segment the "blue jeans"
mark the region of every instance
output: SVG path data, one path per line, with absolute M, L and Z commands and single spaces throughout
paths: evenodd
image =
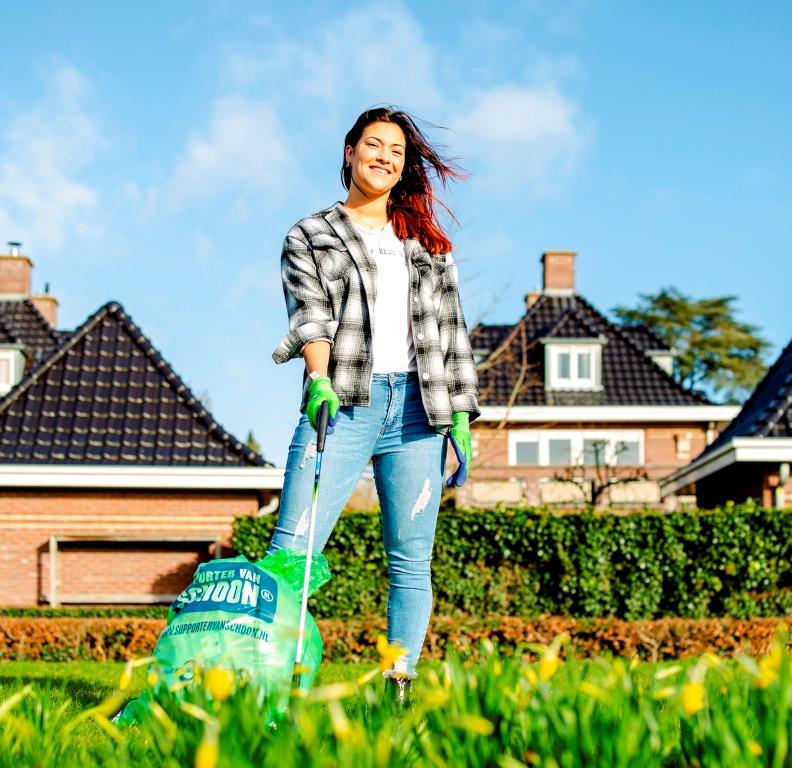
M 388 602 L 388 640 L 407 649 L 407 655 L 397 662 L 391 671 L 415 676 L 415 667 L 424 642 L 432 607 L 431 560 L 446 454 L 446 440 L 428 423 L 415 373 L 373 374 L 370 407 L 353 406 L 340 408 L 334 432 L 328 436 L 323 457 L 318 501 L 314 552 L 321 552 L 368 462 L 372 460 L 377 491 L 380 502 L 384 543 L 387 558 L 390 584 Z M 315 467 L 316 433 L 304 414 L 297 427 L 289 451 L 279 515 L 269 551 L 287 547 L 306 549 Z

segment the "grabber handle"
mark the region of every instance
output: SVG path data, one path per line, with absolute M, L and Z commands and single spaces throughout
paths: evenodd
M 327 432 L 329 417 L 329 406 L 326 400 L 320 406 L 317 427 L 317 451 L 321 452 L 324 450 Z

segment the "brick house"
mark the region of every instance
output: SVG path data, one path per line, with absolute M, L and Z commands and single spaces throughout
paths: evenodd
M 11 254 L 0 256 L 0 605 L 34 605 L 38 603 L 148 603 L 172 601 L 201 560 L 220 555 L 230 544 L 231 522 L 235 516 L 256 514 L 261 508 L 275 508 L 283 474 L 222 428 L 194 395 L 117 302 L 106 303 L 72 332 L 56 330 L 57 301 L 49 295 L 31 296 L 31 261 L 13 243 Z
M 713 404 L 701 395 L 684 390 L 671 375 L 674 353 L 646 327 L 615 325 L 575 291 L 575 252 L 547 252 L 543 256 L 543 289 L 526 295 L 526 313 L 514 324 L 480 324 L 471 329 L 471 340 L 479 371 L 481 416 L 473 425 L 474 471 L 470 482 L 461 489 L 456 502 L 475 506 L 500 503 L 565 504 L 587 501 L 602 488 L 597 500 L 612 504 L 657 504 L 660 500 L 659 480 L 687 463 L 715 439 L 719 429 L 732 419 L 738 408 Z
M 792 340 L 768 371 L 736 417 L 705 450 L 686 466 L 663 480 L 661 485 L 664 495 L 687 494 L 695 493 L 702 506 L 713 507 L 729 501 L 742 502 L 750 498 L 762 506 L 782 508 L 792 499 L 792 480 L 789 475 L 792 461 Z

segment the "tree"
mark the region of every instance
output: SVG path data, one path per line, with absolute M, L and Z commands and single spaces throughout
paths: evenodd
M 674 377 L 687 389 L 705 391 L 714 398 L 729 402 L 741 402 L 749 395 L 765 372 L 765 356 L 769 349 L 769 342 L 760 335 L 756 326 L 736 320 L 735 296 L 695 299 L 672 287 L 667 287 L 654 294 L 640 294 L 640 304 L 634 308 L 618 306 L 611 311 L 623 324 L 644 324 L 677 353 L 674 366 Z
M 618 458 L 627 448 L 622 442 L 616 444 L 612 457 L 608 457 L 608 442 L 604 440 L 595 440 L 591 446 L 589 455 L 580 456 L 575 463 L 556 472 L 554 476 L 555 480 L 572 484 L 578 488 L 587 506 L 592 509 L 602 501 L 604 494 L 614 487 L 637 483 L 649 480 L 649 475 L 643 467 L 625 468 L 617 466 Z
M 261 447 L 253 434 L 252 430 L 249 430 L 245 442 L 246 446 L 257 454 L 261 454 Z

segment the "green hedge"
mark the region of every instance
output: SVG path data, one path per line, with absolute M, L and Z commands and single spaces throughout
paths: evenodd
M 792 613 L 792 571 L 789 566 L 792 537 L 792 512 L 730 506 L 710 512 L 560 513 L 531 509 L 442 511 L 438 522 L 432 570 L 436 613 L 503 614 L 526 616 L 549 614 L 580 617 L 617 616 L 630 620 L 664 617 L 774 616 Z M 383 613 L 387 599 L 387 573 L 378 514 L 348 514 L 341 517 L 325 550 L 334 578 L 312 599 L 314 616 L 339 618 Z M 236 549 L 254 560 L 264 555 L 275 520 L 274 516 L 236 518 L 232 539 Z
M 164 605 L 152 605 L 150 606 L 130 606 L 108 607 L 91 606 L 85 607 L 61 607 L 57 608 L 39 607 L 15 608 L 0 608 L 0 617 L 29 618 L 146 618 L 156 619 L 166 617 L 170 606 Z

